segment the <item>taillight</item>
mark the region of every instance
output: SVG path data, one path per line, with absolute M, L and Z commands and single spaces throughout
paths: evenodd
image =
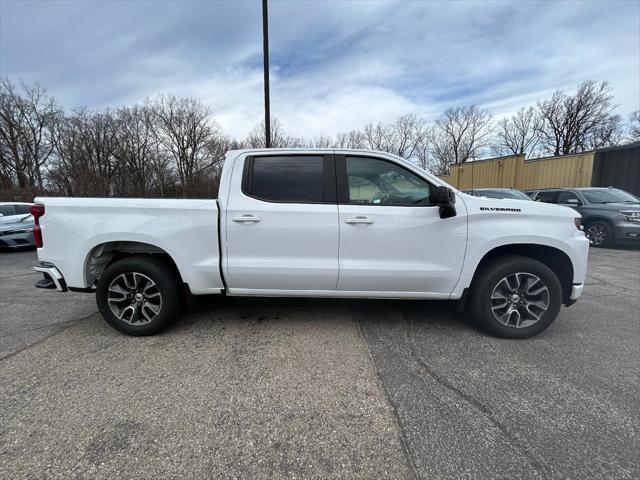
M 39 218 L 45 214 L 45 206 L 42 204 L 34 204 L 30 206 L 30 211 L 34 219 L 35 224 L 33 230 L 34 239 L 36 247 L 40 248 L 43 246 L 42 233 L 39 223 Z

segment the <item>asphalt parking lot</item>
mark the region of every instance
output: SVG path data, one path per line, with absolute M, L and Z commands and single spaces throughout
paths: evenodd
M 97 315 L 93 295 L 38 291 L 31 287 L 39 277 L 29 270 L 35 259 L 35 251 L 0 253 L 0 478 L 410 478 L 580 478 L 640 478 L 640 250 L 596 250 L 592 249 L 586 294 L 574 307 L 563 309 L 555 323 L 540 336 L 524 341 L 499 340 L 483 334 L 445 304 L 424 302 L 225 299 L 191 309 L 179 323 L 162 335 L 146 338 L 127 337 L 113 330 Z

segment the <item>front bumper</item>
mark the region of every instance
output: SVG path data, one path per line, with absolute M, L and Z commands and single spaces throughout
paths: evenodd
M 584 288 L 584 284 L 573 284 L 572 287 L 571 293 L 569 299 L 565 301 L 564 305 L 568 307 L 571 306 L 577 302 L 577 301 L 582 295 Z
M 61 292 L 66 292 L 68 289 L 65 281 L 62 275 L 54 265 L 42 262 L 34 267 L 34 270 L 38 272 L 43 273 L 44 277 L 43 279 L 36 283 L 36 287 L 47 289 L 55 289 Z
M 636 243 L 640 242 L 640 223 L 632 222 L 617 222 L 614 231 L 615 243 Z
M 584 288 L 584 284 L 574 284 L 572 288 L 572 291 L 570 296 L 570 300 L 574 301 L 574 302 L 579 299 L 582 295 Z

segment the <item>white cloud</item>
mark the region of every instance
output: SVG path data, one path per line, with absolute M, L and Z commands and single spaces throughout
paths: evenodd
M 361 127 L 364 123 L 391 120 L 410 111 L 430 118 L 451 104 L 477 103 L 502 116 L 549 95 L 556 89 L 572 90 L 585 79 L 610 80 L 622 115 L 640 107 L 640 3 L 621 1 L 565 2 L 299 2 L 270 2 L 272 75 L 272 110 L 290 134 L 307 137 Z M 68 107 L 83 105 L 95 108 L 133 102 L 165 91 L 198 97 L 211 106 L 220 125 L 232 136 L 243 137 L 263 116 L 260 9 L 258 2 L 138 2 L 105 2 L 1 3 L 0 23 L 0 69 L 3 75 L 42 83 Z

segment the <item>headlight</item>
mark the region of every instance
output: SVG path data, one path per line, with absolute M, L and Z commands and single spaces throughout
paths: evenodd
M 623 217 L 625 221 L 632 222 L 640 222 L 640 211 L 620 211 L 617 213 Z
M 574 223 L 576 227 L 578 230 L 582 230 L 581 217 L 575 217 L 574 219 Z

